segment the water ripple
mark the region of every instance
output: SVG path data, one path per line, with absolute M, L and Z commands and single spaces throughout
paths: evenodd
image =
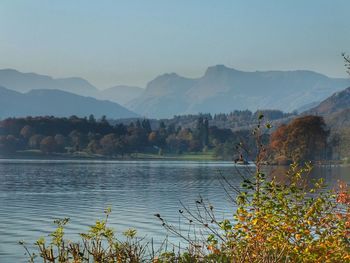
M 194 162 L 172 161 L 73 161 L 37 160 L 0 160 L 0 262 L 24 262 L 23 250 L 17 243 L 23 239 L 32 244 L 39 236 L 47 236 L 54 228 L 52 223 L 55 218 L 70 217 L 71 221 L 66 232 L 75 239 L 79 239 L 78 234 L 87 230 L 89 225 L 99 218 L 103 217 L 103 210 L 110 205 L 112 209 L 110 224 L 119 234 L 131 226 L 137 228 L 141 236 L 154 237 L 156 243 L 162 241 L 166 233 L 154 216 L 155 213 L 160 213 L 167 219 L 176 224 L 179 219 L 178 209 L 181 208 L 180 201 L 187 205 L 191 206 L 200 195 L 209 200 L 214 205 L 219 217 L 230 216 L 233 208 L 227 201 L 227 196 L 221 185 L 218 175 L 219 170 L 234 186 L 239 186 L 241 179 L 240 174 L 245 172 L 245 168 L 236 166 L 230 162 Z M 348 178 L 344 171 L 340 171 L 343 175 L 331 177 L 330 182 L 343 177 Z

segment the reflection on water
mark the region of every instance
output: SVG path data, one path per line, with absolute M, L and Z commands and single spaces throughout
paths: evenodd
M 167 220 L 178 222 L 178 210 L 180 206 L 179 200 L 188 205 L 193 204 L 195 199 L 200 195 L 209 200 L 216 207 L 218 217 L 229 217 L 232 212 L 232 206 L 223 190 L 219 176 L 221 172 L 234 186 L 239 186 L 241 181 L 240 175 L 246 173 L 246 168 L 238 168 L 229 162 L 136 161 L 117 161 L 113 162 L 93 161 L 58 161 L 0 160 L 0 263 L 23 261 L 23 249 L 16 243 L 20 240 L 25 240 L 32 243 L 40 236 L 46 236 L 53 228 L 52 221 L 56 218 L 70 217 L 71 221 L 67 230 L 68 235 L 77 237 L 77 233 L 83 232 L 94 220 L 103 216 L 103 210 L 108 206 L 112 207 L 111 226 L 119 233 L 130 227 L 136 227 L 139 233 L 160 240 L 166 233 L 153 215 L 160 212 Z M 345 167 L 335 167 L 331 168 L 317 168 L 317 177 L 325 177 L 327 182 L 332 185 L 339 179 L 350 181 L 349 168 Z

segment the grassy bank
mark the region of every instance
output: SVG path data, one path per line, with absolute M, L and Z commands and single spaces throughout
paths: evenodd
M 193 153 L 175 154 L 165 154 L 161 155 L 155 154 L 139 153 L 135 153 L 131 154 L 130 158 L 141 159 L 148 159 L 169 160 L 174 160 L 195 161 L 210 161 L 221 160 L 221 159 L 217 157 L 213 154 L 214 153 L 210 151 L 208 152 Z
M 58 159 L 56 160 L 80 159 L 87 160 L 85 159 L 98 160 L 171 160 L 194 161 L 208 161 L 223 160 L 220 158 L 216 157 L 212 151 L 195 153 L 173 154 L 163 154 L 163 155 L 148 153 L 138 153 L 126 154 L 122 156 L 107 156 L 83 152 L 67 153 L 59 153 L 45 154 L 38 150 L 26 150 L 24 151 L 19 151 L 12 154 L 0 155 L 0 158 L 7 159 Z

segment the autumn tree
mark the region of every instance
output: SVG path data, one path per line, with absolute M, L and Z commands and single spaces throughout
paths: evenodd
M 101 153 L 107 155 L 113 155 L 122 154 L 126 151 L 125 142 L 124 138 L 116 136 L 115 134 L 109 134 L 105 136 L 100 140 L 99 144 L 101 147 Z
M 270 147 L 275 153 L 275 159 L 282 156 L 291 161 L 321 160 L 325 158 L 327 139 L 329 132 L 327 129 L 323 118 L 319 116 L 312 116 L 310 115 L 297 118 L 287 125 L 280 126 L 271 136 L 270 143 Z
M 99 141 L 100 140 L 92 139 L 87 146 L 86 151 L 89 153 L 94 153 L 92 154 L 101 153 L 102 149 L 100 144 Z
M 102 154 L 109 155 L 114 155 L 115 153 L 115 144 L 118 138 L 117 137 L 115 134 L 109 134 L 105 136 L 100 140 L 100 142 Z
M 158 133 L 155 131 L 151 132 L 148 136 L 148 141 L 153 145 L 157 145 L 158 143 Z
M 28 139 L 35 133 L 33 128 L 31 126 L 27 125 L 26 125 L 21 129 L 20 134 L 23 138 Z
M 41 140 L 40 145 L 40 150 L 44 153 L 48 154 L 52 153 L 56 151 L 56 143 L 54 137 L 50 136 L 48 136 Z
M 285 162 L 287 154 L 286 150 L 287 148 L 285 144 L 287 140 L 288 132 L 288 127 L 286 124 L 282 124 L 276 131 L 271 134 L 270 141 L 270 148 L 273 152 L 278 162 Z
M 41 146 L 40 145 L 41 140 L 45 137 L 39 134 L 36 134 L 32 136 L 29 139 L 28 143 L 28 147 L 32 149 L 37 149 Z

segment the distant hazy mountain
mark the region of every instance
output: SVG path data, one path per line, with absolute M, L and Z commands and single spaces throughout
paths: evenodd
M 100 99 L 112 101 L 124 105 L 138 96 L 145 90 L 141 88 L 132 86 L 122 86 L 124 85 L 117 86 L 103 90 L 98 89 L 86 80 L 78 77 L 66 78 L 53 78 L 49 76 L 32 73 L 23 73 L 13 69 L 2 69 L 0 72 L 0 85 L 9 89 L 20 92 L 27 92 L 31 90 L 42 89 L 53 89 L 62 90 L 84 96 L 88 96 Z
M 229 112 L 238 109 L 248 109 L 254 111 L 258 109 L 279 109 L 287 112 L 292 111 L 315 101 L 320 101 L 333 93 L 350 85 L 350 79 L 342 79 L 330 78 L 324 75 L 310 71 L 299 70 L 297 71 L 287 71 L 245 72 L 226 67 L 222 65 L 219 65 L 208 68 L 203 77 L 195 79 L 185 78 L 173 73 L 162 75 L 149 82 L 144 92 L 137 98 L 128 103 L 127 106 L 134 111 L 142 115 L 149 117 L 166 118 L 174 115 L 203 112 L 217 113 L 222 112 Z
M 161 118 L 166 118 L 171 117 L 176 114 L 180 114 L 185 113 L 188 106 L 188 102 L 186 96 L 187 93 L 193 86 L 195 82 L 194 80 L 181 77 L 174 73 L 172 74 L 165 74 L 160 76 L 148 83 L 146 90 L 142 93 L 140 97 L 132 101 L 127 104 L 128 108 L 134 109 L 138 111 L 141 115 L 148 117 Z
M 307 103 L 307 104 L 302 106 L 297 109 L 296 110 L 297 113 L 302 113 L 311 109 L 319 105 L 320 101 L 314 101 L 316 102 Z
M 86 96 L 95 96 L 98 92 L 97 88 L 84 79 L 75 77 L 69 78 L 53 78 L 49 76 L 36 74 L 37 73 L 23 73 L 13 69 L 2 69 L 0 72 L 0 85 L 9 89 L 20 92 L 27 92 L 34 89 L 57 89 L 69 92 Z
M 337 92 L 332 95 L 321 102 L 316 106 L 302 113 L 307 114 L 320 115 L 324 117 L 327 124 L 332 130 L 336 130 L 341 129 L 346 127 L 350 127 L 350 87 L 343 90 Z
M 75 115 L 81 117 L 93 114 L 97 117 L 104 115 L 110 118 L 125 118 L 136 117 L 137 115 L 116 103 L 98 100 L 90 97 L 86 97 L 59 90 L 33 90 L 23 94 L 0 86 L 0 118 L 15 117 L 51 115 L 59 117 Z
M 304 111 L 314 106 L 314 101 L 321 101 L 335 92 L 350 86 L 350 79 L 331 78 L 311 71 L 285 71 L 245 72 L 226 67 L 222 65 L 209 67 L 202 77 L 194 79 L 182 77 L 174 73 L 161 75 L 148 83 L 146 89 L 128 86 L 118 86 L 103 90 L 99 90 L 87 81 L 81 78 L 58 78 L 32 73 L 24 73 L 11 69 L 0 70 L 0 85 L 15 91 L 22 92 L 41 89 L 50 90 L 61 90 L 80 95 L 116 102 L 123 105 L 142 116 L 153 118 L 170 118 L 174 115 L 187 114 L 229 112 L 235 110 L 279 109 L 286 112 L 295 110 Z
M 350 87 L 335 93 L 326 99 L 324 100 L 315 107 L 306 112 L 308 113 L 320 115 L 325 115 L 330 114 L 344 110 L 350 108 Z
M 103 90 L 102 89 L 99 93 L 98 98 L 104 99 L 116 102 L 122 105 L 126 105 L 127 103 L 141 95 L 141 93 L 145 90 L 139 87 L 131 86 L 120 85 L 118 86 L 113 87 Z

